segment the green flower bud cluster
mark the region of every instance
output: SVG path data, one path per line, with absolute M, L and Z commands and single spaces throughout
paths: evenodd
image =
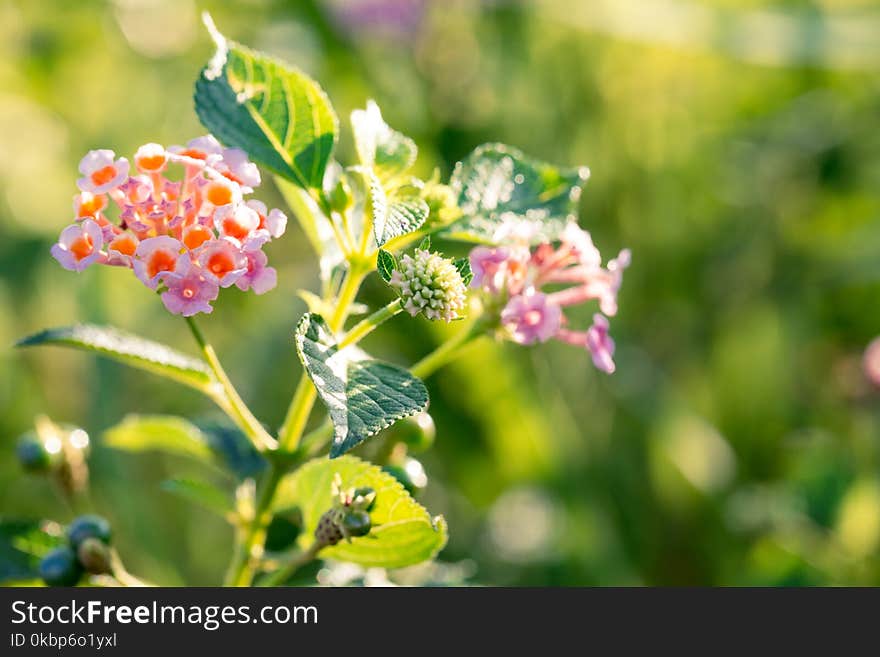
M 430 320 L 443 320 L 448 322 L 462 317 L 466 304 L 466 286 L 459 271 L 453 261 L 423 249 L 416 249 L 414 257 L 406 254 L 401 257 L 389 280 L 389 285 L 396 289 L 402 300 L 404 309 L 414 317 L 421 313 Z

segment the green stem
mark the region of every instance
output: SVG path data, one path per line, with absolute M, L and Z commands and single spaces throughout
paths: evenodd
M 275 458 L 271 462 L 251 521 L 245 529 L 243 538 L 238 545 L 226 578 L 226 584 L 232 586 L 247 586 L 252 582 L 258 559 L 262 557 L 267 527 L 271 518 L 271 508 L 279 483 L 290 466 Z M 317 391 L 307 374 L 303 373 L 279 433 L 277 450 L 289 453 L 296 450 L 306 425 L 317 395 Z M 361 284 L 370 269 L 354 260 L 337 299 L 337 306 L 329 322 L 330 330 L 336 333 L 340 330 L 356 297 Z
M 398 314 L 403 310 L 399 297 L 360 322 L 350 329 L 341 340 L 337 343 L 337 347 L 340 349 L 357 343 L 381 324 Z
M 110 554 L 110 570 L 113 578 L 117 580 L 122 586 L 129 587 L 151 587 L 156 585 L 147 582 L 130 574 L 125 567 L 120 558 L 116 550 L 111 549 Z
M 324 422 L 303 437 L 300 444 L 300 451 L 304 457 L 312 456 L 320 451 L 333 436 L 333 424 L 329 417 Z
M 477 338 L 483 335 L 485 331 L 485 324 L 477 318 L 467 329 L 461 331 L 449 340 L 441 344 L 433 351 L 424 357 L 409 369 L 412 374 L 420 378 L 426 378 L 459 355 L 459 351 Z
M 342 328 L 349 314 L 351 306 L 354 302 L 361 285 L 369 270 L 360 260 L 352 260 L 349 265 L 349 271 L 337 298 L 336 307 L 332 316 L 328 320 L 328 324 L 330 329 L 334 334 L 339 332 Z
M 289 407 L 283 423 L 279 431 L 279 448 L 290 451 L 296 449 L 298 441 L 306 425 L 316 397 L 317 391 L 307 374 L 303 372 Z
M 314 560 L 324 545 L 315 541 L 308 549 L 296 555 L 287 563 L 281 568 L 267 577 L 259 583 L 259 586 L 264 587 L 278 586 L 283 584 L 291 578 L 298 569 Z
M 286 470 L 276 462 L 272 462 L 262 487 L 262 491 L 256 505 L 253 516 L 244 533 L 244 537 L 238 544 L 229 567 L 225 581 L 225 586 L 248 586 L 251 582 L 256 569 L 256 563 L 262 556 L 266 533 L 266 529 L 271 519 L 271 506 L 280 481 Z
M 263 451 L 275 449 L 277 445 L 276 441 L 269 435 L 241 398 L 223 368 L 212 346 L 205 340 L 204 336 L 192 317 L 187 317 L 186 321 L 205 358 L 223 390 L 223 397 L 214 397 L 215 401 L 251 440 L 258 450 Z
M 356 240 L 352 231 L 347 212 L 341 212 L 332 211 L 331 221 L 333 221 L 332 216 L 338 216 L 345 237 L 349 246 L 349 252 L 353 254 L 356 247 Z

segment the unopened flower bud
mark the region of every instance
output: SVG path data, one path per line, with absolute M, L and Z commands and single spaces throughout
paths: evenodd
M 420 193 L 429 208 L 429 220 L 432 224 L 441 223 L 446 223 L 460 214 L 457 203 L 456 194 L 450 186 L 428 181 Z
M 344 178 L 340 178 L 330 194 L 330 203 L 332 210 L 343 214 L 351 205 L 353 201 L 351 190 Z
M 441 319 L 448 322 L 461 317 L 466 304 L 466 287 L 460 273 L 452 261 L 423 249 L 417 249 L 414 256 L 403 255 L 389 281 L 389 285 L 396 288 L 403 302 L 403 308 L 413 316 L 423 314 L 430 320 Z

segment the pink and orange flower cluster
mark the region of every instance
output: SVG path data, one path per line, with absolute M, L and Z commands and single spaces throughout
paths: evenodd
M 470 260 L 473 273 L 472 287 L 481 289 L 491 303 L 501 303 L 500 322 L 505 336 L 514 342 L 525 345 L 556 339 L 589 350 L 596 368 L 611 374 L 615 369 L 613 358 L 615 344 L 609 333 L 608 317 L 617 314 L 617 297 L 624 269 L 630 264 L 630 251 L 624 250 L 603 267 L 600 253 L 593 244 L 590 234 L 571 222 L 562 233 L 559 246 L 544 242 L 533 249 L 528 246 L 530 236 L 509 231 L 498 239 L 504 246 L 492 247 L 477 247 L 471 251 Z M 572 330 L 562 309 L 596 299 L 602 312 L 594 314 L 592 325 L 586 330 Z
M 212 312 L 211 302 L 217 298 L 220 288 L 233 286 L 261 294 L 276 286 L 277 272 L 269 266 L 262 246 L 285 233 L 287 218 L 279 209 L 268 210 L 261 201 L 244 199 L 261 183 L 259 171 L 241 149 L 225 149 L 210 135 L 191 140 L 186 147 L 165 147 L 152 143 L 139 147 L 134 157 L 134 172 L 126 158 L 117 158 L 112 150 L 91 150 L 80 162 L 79 194 L 74 197 L 75 223 L 65 228 L 50 252 L 64 268 L 79 272 L 96 263 L 130 268 L 145 287 L 161 291 L 162 302 L 170 312 L 185 316 Z M 171 169 L 179 169 L 178 180 L 166 177 Z M 116 208 L 114 220 L 109 211 L 112 203 Z

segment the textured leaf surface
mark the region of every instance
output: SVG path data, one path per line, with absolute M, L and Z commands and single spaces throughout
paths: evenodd
M 390 200 L 385 207 L 385 212 L 381 214 L 377 213 L 374 219 L 374 235 L 377 245 L 381 246 L 394 238 L 411 233 L 423 225 L 429 214 L 429 207 L 424 200 L 416 196 L 406 196 Z
M 365 110 L 354 110 L 350 116 L 359 160 L 363 166 L 373 168 L 379 178 L 384 182 L 408 170 L 416 160 L 417 148 L 413 140 L 389 127 L 382 117 L 380 109 L 374 101 L 369 100 Z
M 469 258 L 455 259 L 454 264 L 460 275 L 465 286 L 469 286 L 474 277 Z
M 397 263 L 394 255 L 384 250 L 380 249 L 377 254 L 377 269 L 380 275 L 385 282 L 389 281 L 394 271 L 397 267 Z
M 527 231 L 538 242 L 557 238 L 569 221 L 574 221 L 581 190 L 589 175 L 587 168 L 562 168 L 530 158 L 514 148 L 499 144 L 487 144 L 479 147 L 455 167 L 450 183 L 458 198 L 458 203 L 463 216 L 442 232 L 449 238 L 491 243 L 499 241 L 498 229 L 504 224 L 506 231 Z
M 164 481 L 160 484 L 161 489 L 224 517 L 234 510 L 231 498 L 226 492 L 212 484 L 204 481 L 185 478 L 177 478 Z
M 338 121 L 328 99 L 317 83 L 300 71 L 226 39 L 205 19 L 217 46 L 217 52 L 202 72 L 195 86 L 195 109 L 201 121 L 224 144 L 244 149 L 254 161 L 307 189 L 319 189 L 337 139 Z
M 332 506 L 331 483 L 336 473 L 341 476 L 344 488 L 368 486 L 377 492 L 375 505 L 370 514 L 373 528 L 367 536 L 352 539 L 350 543 L 344 541 L 321 552 L 322 557 L 352 562 L 368 567 L 398 568 L 416 564 L 434 557 L 445 545 L 447 538 L 447 527 L 441 515 L 433 519 L 426 509 L 416 502 L 396 479 L 374 465 L 348 455 L 334 460 L 315 459 L 284 479 L 280 487 L 275 507 L 281 509 L 298 506 L 303 514 L 304 530 L 299 540 L 304 549 L 314 541 L 314 530 L 322 514 Z
M 65 540 L 62 528 L 55 522 L 23 519 L 0 518 L 0 583 L 15 583 L 39 579 L 38 567 L 41 558 L 51 550 L 64 544 Z
M 207 365 L 202 361 L 185 355 L 166 346 L 114 328 L 83 324 L 74 326 L 48 329 L 24 338 L 18 342 L 16 346 L 61 345 L 98 353 L 126 364 L 170 378 L 204 391 L 215 385 L 215 380 Z
M 406 370 L 394 365 L 362 357 L 362 352 L 349 348 L 337 350 L 335 339 L 321 316 L 309 313 L 305 315 L 298 325 L 295 336 L 297 351 L 307 373 L 314 383 L 322 400 L 327 407 L 334 426 L 334 437 L 330 453 L 331 458 L 339 456 L 400 419 L 425 410 L 428 404 L 428 393 L 423 383 Z

